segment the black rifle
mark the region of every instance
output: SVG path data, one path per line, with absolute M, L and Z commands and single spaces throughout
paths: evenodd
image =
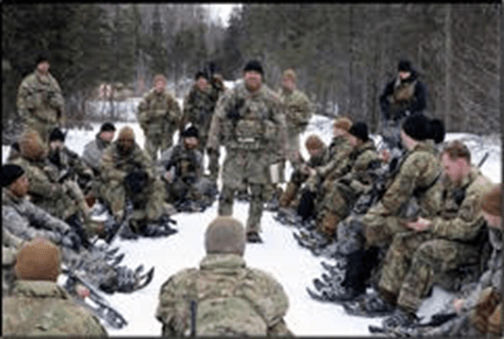
M 98 289 L 93 284 L 88 281 L 73 269 L 63 269 L 62 273 L 67 275 L 67 279 L 64 287 L 70 294 L 75 295 L 75 290 L 76 284 L 81 284 L 89 290 L 89 295 L 88 300 L 94 304 L 94 306 L 77 297 L 75 299 L 77 303 L 88 308 L 98 317 L 106 322 L 110 326 L 116 329 L 120 329 L 127 325 L 128 323 L 121 314 L 110 305 L 107 300 L 103 297 Z
M 190 325 L 191 323 L 190 330 L 190 335 L 191 337 L 195 337 L 196 335 L 196 327 L 197 305 L 197 301 L 193 299 L 191 299 L 190 302 Z
M 107 244 L 110 244 L 118 233 L 119 233 L 121 229 L 125 227 L 129 227 L 129 222 L 133 213 L 134 208 L 132 200 L 127 200 L 125 206 L 125 213 L 122 221 L 120 222 L 115 221 L 113 217 L 111 220 L 105 222 L 105 226 L 107 233 L 104 239 Z

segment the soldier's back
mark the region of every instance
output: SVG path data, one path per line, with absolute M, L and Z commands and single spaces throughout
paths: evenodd
M 55 283 L 46 281 L 28 281 L 20 280 L 14 285 L 13 296 L 2 299 L 3 306 L 2 327 L 4 335 L 21 335 L 25 336 L 32 335 L 91 335 L 95 336 L 108 334 L 95 316 L 82 306 L 76 304 L 64 289 Z

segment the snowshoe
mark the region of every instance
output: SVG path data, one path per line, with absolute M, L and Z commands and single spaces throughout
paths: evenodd
M 109 258 L 111 258 L 119 251 L 119 247 L 117 247 L 113 249 L 106 252 L 106 256 Z
M 330 288 L 329 282 L 326 283 L 321 281 L 320 279 L 316 278 L 313 281 L 314 286 L 317 291 L 321 291 L 321 290 Z
M 330 302 L 332 301 L 329 294 L 328 294 L 326 290 L 323 290 L 319 293 L 314 292 L 308 288 L 306 288 L 307 291 L 311 298 L 318 301 L 326 302 Z
M 121 239 L 133 240 L 137 240 L 139 237 L 139 235 L 132 231 L 130 227 L 128 226 L 126 226 L 122 228 L 119 235 L 120 235 Z
M 394 311 L 395 307 L 375 294 L 367 295 L 369 294 L 364 294 L 362 297 L 352 301 L 347 302 L 343 304 L 345 310 L 348 314 L 352 315 L 368 317 L 381 317 L 389 315 Z
M 250 197 L 248 193 L 248 191 L 237 191 L 235 195 L 236 199 L 236 200 L 244 202 L 248 202 L 250 201 Z
M 270 201 L 267 202 L 265 206 L 265 210 L 272 211 L 274 212 L 279 210 L 279 202 L 277 197 L 273 197 Z
M 345 260 L 342 258 L 337 260 L 335 265 L 331 265 L 323 261 L 321 263 L 322 267 L 326 270 L 330 272 L 331 275 L 333 275 L 340 272 L 344 270 L 346 266 L 346 260 Z
M 328 242 L 327 238 L 324 238 L 326 237 L 315 232 L 312 232 L 300 231 L 298 235 L 295 231 L 293 234 L 296 239 L 300 245 L 301 246 L 309 249 L 313 251 L 315 249 L 320 247 L 324 247 Z
M 382 321 L 382 327 L 385 329 L 394 329 L 400 327 L 410 327 L 418 323 L 418 319 L 415 314 L 401 310 L 401 309 L 397 308 L 392 315 L 386 318 Z
M 147 286 L 152 280 L 154 272 L 154 267 L 145 274 L 143 275 L 139 275 L 134 271 L 126 267 L 119 267 L 117 270 L 117 292 L 130 293 L 141 289 Z
M 167 224 L 150 223 L 146 225 L 144 229 L 142 231 L 142 235 L 146 237 L 163 237 L 171 235 L 178 232 L 179 231 L 173 228 L 172 228 Z
M 144 265 L 142 264 L 141 264 L 135 269 L 135 275 L 137 275 L 141 274 L 141 271 L 142 273 L 144 269 Z
M 258 233 L 256 232 L 250 232 L 246 234 L 247 240 L 247 242 L 252 243 L 263 243 L 262 239 Z
M 110 262 L 110 265 L 113 266 L 117 266 L 124 258 L 125 254 L 123 253 L 122 253 L 117 256 L 118 257 L 113 258 L 112 262 Z

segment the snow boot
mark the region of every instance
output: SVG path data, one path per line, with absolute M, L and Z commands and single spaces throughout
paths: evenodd
M 263 241 L 259 234 L 256 232 L 250 232 L 246 234 L 247 242 L 252 243 L 263 243 Z

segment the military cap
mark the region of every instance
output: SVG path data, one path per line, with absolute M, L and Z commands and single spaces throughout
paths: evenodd
M 245 230 L 243 224 L 239 221 L 229 216 L 219 216 L 210 223 L 205 233 L 205 247 L 207 254 L 237 254 L 243 256 L 245 249 Z
M 2 178 L 1 176 L 2 187 L 6 187 L 10 185 L 14 182 L 24 174 L 24 170 L 20 166 L 13 164 L 7 164 L 2 166 Z
M 306 139 L 305 144 L 306 148 L 311 150 L 322 149 L 324 145 L 323 141 L 317 136 L 318 135 L 313 134 Z
M 444 124 L 439 119 L 435 119 L 431 120 L 422 114 L 415 114 L 407 117 L 403 123 L 402 126 L 403 131 L 409 136 L 415 140 L 422 141 L 427 139 L 431 139 L 435 141 L 435 143 L 439 143 L 443 141 L 445 135 Z
M 406 60 L 400 60 L 398 64 L 398 71 L 401 72 L 412 72 L 412 67 L 410 62 Z
M 42 140 L 37 132 L 33 130 L 28 130 L 21 135 L 19 140 L 19 144 L 20 152 L 23 157 L 27 159 L 34 160 L 40 159 L 43 155 L 45 153 L 46 149 Z
M 124 139 L 134 140 L 135 138 L 134 132 L 132 128 L 128 126 L 123 126 L 120 131 L 117 139 L 120 140 L 126 140 Z
M 352 126 L 352 122 L 349 118 L 345 117 L 342 117 L 335 119 L 333 126 L 344 130 L 348 132 L 351 126 Z
M 187 128 L 182 132 L 181 136 L 184 138 L 192 137 L 199 138 L 199 133 L 197 128 L 193 126 L 191 126 Z
M 482 200 L 482 204 L 481 206 L 483 210 L 491 215 L 497 216 L 501 216 L 501 184 L 496 184 L 492 189 L 483 196 Z
M 58 276 L 60 272 L 61 258 L 59 248 L 47 239 L 39 237 L 25 244 L 17 254 L 16 263 L 14 268 L 17 278 L 21 280 L 39 280 L 56 282 Z
M 65 138 L 65 134 L 58 128 L 54 128 L 51 132 L 49 137 L 49 141 L 60 141 L 64 142 Z
M 250 60 L 245 66 L 243 70 L 244 73 L 250 71 L 254 71 L 260 73 L 263 77 L 264 75 L 263 68 L 261 64 L 258 60 Z
M 369 140 L 369 138 L 367 124 L 363 122 L 355 122 L 351 127 L 348 132 L 352 135 L 365 142 Z
M 209 78 L 209 77 L 207 73 L 208 72 L 206 72 L 199 70 L 200 71 L 196 72 L 195 76 L 195 80 L 197 80 L 201 77 L 205 78 L 208 82 Z
M 116 129 L 114 125 L 110 122 L 105 122 L 107 123 L 102 124 L 100 130 L 100 132 L 103 132 L 116 131 Z
M 158 74 L 154 77 L 153 82 L 154 84 L 159 81 L 165 82 L 163 83 L 166 84 L 167 82 L 167 81 L 166 77 L 162 74 Z
M 45 51 L 41 51 L 37 56 L 36 61 L 36 65 L 37 65 L 44 61 L 49 62 L 49 53 Z
M 290 68 L 290 69 L 285 70 L 283 73 L 283 78 L 287 78 L 291 79 L 295 81 L 296 79 L 296 74 L 294 70 Z

